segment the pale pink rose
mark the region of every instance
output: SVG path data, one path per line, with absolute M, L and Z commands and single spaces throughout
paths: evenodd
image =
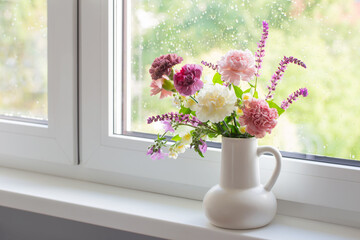
M 239 86 L 240 80 L 249 82 L 253 78 L 256 71 L 255 64 L 255 60 L 253 54 L 248 50 L 243 51 L 241 50 L 231 50 L 218 61 L 218 71 L 221 75 L 222 81 L 234 84 Z
M 276 109 L 270 108 L 268 104 L 265 100 L 261 99 L 257 99 L 253 98 L 247 105 L 242 108 L 244 114 L 239 118 L 239 122 L 242 126 L 246 125 L 246 130 L 249 134 L 254 136 L 257 138 L 261 138 L 265 136 L 266 132 L 270 134 L 272 130 L 277 124 L 278 113 Z
M 160 93 L 160 99 L 170 96 L 172 96 L 173 93 L 170 91 L 163 89 L 162 86 L 165 80 L 166 79 L 161 78 L 160 79 L 154 80 L 152 80 L 150 86 L 152 89 L 151 88 L 151 93 L 150 95 L 152 96 L 157 94 Z

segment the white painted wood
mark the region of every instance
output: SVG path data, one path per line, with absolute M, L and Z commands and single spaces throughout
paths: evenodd
M 6 120 L 0 120 L 0 165 L 4 156 L 13 156 L 30 161 L 34 159 L 45 161 L 57 162 L 67 164 L 75 164 L 77 161 L 77 51 L 77 1 L 73 0 L 53 0 L 48 2 L 48 107 L 48 124 L 46 125 Z
M 305 239 L 328 240 L 359 240 L 360 233 L 359 229 L 297 218 L 278 215 L 272 223 L 264 228 L 242 231 L 226 230 L 214 227 L 206 220 L 202 210 L 200 201 L 186 199 L 114 187 L 45 175 L 0 168 L 0 205 L 23 210 L 107 227 L 122 230 L 168 239 L 196 239 L 219 240 L 252 239 L 301 240 Z

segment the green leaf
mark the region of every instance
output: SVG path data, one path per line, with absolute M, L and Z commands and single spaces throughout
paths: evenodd
M 248 83 L 251 87 L 255 88 L 255 86 L 249 82 Z
M 219 135 L 215 133 L 210 132 L 212 133 L 209 133 L 207 134 L 209 138 L 215 138 Z
M 203 158 L 204 158 L 204 156 L 202 152 L 197 148 L 194 148 L 197 153 Z
M 237 98 L 241 98 L 243 94 L 243 91 L 237 86 L 233 85 L 234 90 Z
M 254 98 L 258 99 L 258 92 L 256 90 L 253 96 Z
M 250 93 L 251 89 L 250 87 L 249 89 L 245 90 L 244 93 Z
M 228 126 L 229 126 L 231 130 L 231 134 L 234 135 L 236 135 L 236 131 L 237 133 L 236 128 L 236 127 L 232 125 L 229 124 Z
M 170 91 L 174 90 L 174 85 L 172 81 L 165 79 L 163 84 L 162 87 L 163 88 L 168 91 Z
M 171 140 L 176 141 L 180 141 L 182 138 L 178 135 L 174 136 Z
M 227 123 L 230 123 L 228 122 L 232 121 L 232 117 L 230 116 L 226 116 L 228 117 L 225 117 L 224 121 Z
M 280 107 L 275 103 L 272 101 L 267 101 L 269 105 L 270 108 L 275 108 L 277 111 L 279 116 L 286 111 Z
M 214 85 L 217 83 L 223 85 L 223 81 L 221 79 L 221 75 L 219 73 L 215 73 L 215 74 L 212 81 Z
M 192 112 L 190 108 L 187 108 L 183 106 L 181 106 L 181 108 L 179 112 L 181 115 L 181 113 L 184 114 L 190 114 Z

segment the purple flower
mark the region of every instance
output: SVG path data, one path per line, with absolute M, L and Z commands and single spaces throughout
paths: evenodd
M 150 155 L 150 157 L 153 161 L 154 160 L 162 159 L 168 155 L 167 153 L 164 153 L 160 150 L 162 149 L 158 149 L 154 150 L 154 146 L 150 147 L 152 148 L 149 148 L 146 154 L 146 155 Z
M 203 70 L 202 66 L 195 64 L 187 64 L 183 66 L 181 70 L 174 75 L 174 86 L 176 90 L 181 94 L 179 95 L 188 96 L 192 95 L 194 94 L 203 87 L 203 83 L 200 79 Z
M 194 116 L 190 116 L 189 114 L 185 114 L 181 113 L 181 114 L 170 112 L 170 113 L 154 116 L 150 117 L 147 119 L 147 123 L 150 124 L 154 122 L 163 121 L 173 121 L 178 123 L 189 124 L 196 127 L 197 126 L 202 123 L 198 118 Z
M 154 60 L 149 71 L 153 80 L 155 80 L 159 79 L 163 77 L 163 75 L 169 76 L 171 74 L 171 70 L 173 66 L 182 62 L 183 58 L 178 56 L 177 54 L 166 54 L 168 55 L 163 55 L 159 57 Z
M 200 153 L 205 153 L 207 150 L 207 146 L 206 142 L 201 139 L 200 140 L 201 144 L 199 146 L 199 150 L 202 152 Z
M 167 132 L 175 132 L 175 131 L 172 126 L 170 121 L 162 121 L 162 122 L 164 125 L 164 131 Z
M 307 97 L 308 96 L 308 92 L 307 88 L 300 88 L 300 89 L 289 95 L 289 97 L 282 102 L 281 107 L 282 109 L 286 110 L 289 106 L 291 104 L 295 101 L 296 101 L 299 96 Z
M 271 86 L 267 86 L 267 87 L 269 91 L 266 97 L 266 101 L 268 99 L 272 99 L 278 83 L 281 79 L 283 77 L 283 73 L 284 73 L 289 63 L 293 63 L 298 65 L 304 68 L 306 68 L 306 67 L 305 63 L 298 59 L 291 56 L 292 57 L 288 57 L 284 56 L 283 61 L 282 59 L 280 63 L 278 69 L 272 77 L 271 82 Z
M 152 160 L 157 160 L 162 159 L 169 154 L 165 153 L 164 154 L 161 150 L 161 149 L 158 150 L 152 153 L 150 157 L 151 157 Z M 150 155 L 149 153 L 148 155 Z
M 147 152 L 147 155 L 152 155 L 153 153 L 153 147 L 150 147 Z
M 218 67 L 219 66 L 211 63 L 209 63 L 205 61 L 201 61 L 201 62 L 203 65 L 208 67 L 212 69 L 217 71 Z
M 256 64 L 255 67 L 256 69 L 255 76 L 259 77 L 260 75 L 259 70 L 260 72 L 263 57 L 265 56 L 265 49 L 264 51 L 266 40 L 268 37 L 269 32 L 267 31 L 269 30 L 268 23 L 265 21 L 263 21 L 263 33 L 260 41 L 258 44 L 258 49 L 256 53 L 255 52 L 256 61 L 255 59 Z

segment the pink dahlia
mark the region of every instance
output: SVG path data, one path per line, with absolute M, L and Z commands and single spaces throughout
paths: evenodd
M 276 109 L 270 108 L 268 104 L 265 100 L 261 99 L 257 99 L 253 98 L 243 109 L 243 114 L 240 118 L 239 121 L 242 126 L 246 125 L 246 132 L 258 138 L 263 138 L 266 134 L 266 132 L 270 134 L 272 130 L 277 124 L 278 113 Z
M 179 95 L 188 96 L 192 95 L 194 94 L 203 87 L 203 83 L 200 79 L 203 70 L 202 66 L 195 64 L 187 64 L 183 66 L 181 70 L 174 75 L 174 86 L 176 90 L 181 94 Z
M 234 84 L 239 86 L 240 80 L 249 82 L 253 77 L 256 71 L 254 55 L 248 50 L 243 51 L 241 50 L 231 50 L 218 61 L 218 71 L 221 75 L 222 81 Z
M 171 70 L 173 66 L 182 62 L 183 58 L 178 56 L 177 54 L 166 54 L 168 55 L 163 55 L 159 57 L 154 60 L 149 71 L 153 80 L 156 80 L 163 77 L 163 75 L 169 76 L 171 74 Z
M 150 95 L 152 96 L 157 94 L 160 93 L 160 99 L 170 96 L 172 96 L 172 92 L 167 90 L 163 88 L 163 86 L 165 79 L 161 78 L 156 80 L 151 81 L 150 87 L 153 89 L 151 89 L 151 93 Z

